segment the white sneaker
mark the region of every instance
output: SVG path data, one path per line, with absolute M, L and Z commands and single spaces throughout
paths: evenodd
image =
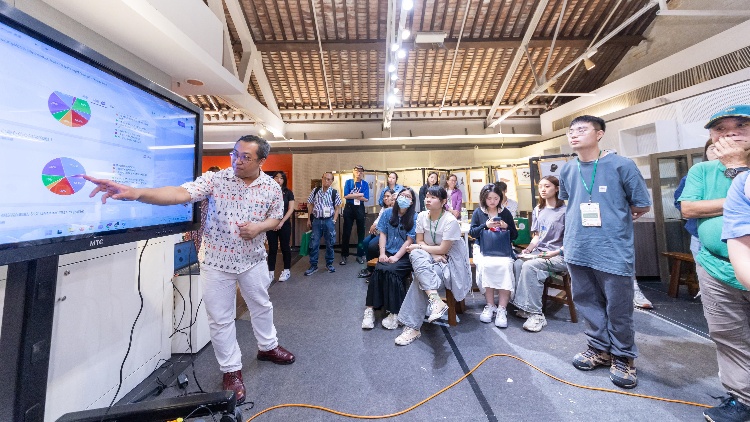
M 408 345 L 421 336 L 421 332 L 410 327 L 404 327 L 403 332 L 395 340 L 395 344 L 403 346 Z
M 280 275 L 278 281 L 281 282 L 287 281 L 290 278 L 291 274 L 289 269 L 284 269 Z
M 362 323 L 362 329 L 373 329 L 375 320 L 374 317 L 374 312 L 372 308 L 366 308 L 364 312 L 364 315 Z
M 272 282 L 273 281 L 275 276 L 274 271 L 269 271 L 269 278 Z
M 520 318 L 527 319 L 532 315 L 532 314 L 526 311 L 519 309 L 518 308 L 515 312 L 515 315 Z
M 383 327 L 390 330 L 394 330 L 398 328 L 398 321 L 397 319 L 398 315 L 399 314 L 389 313 L 387 317 L 383 319 L 381 323 Z
M 542 314 L 531 314 L 523 325 L 524 329 L 531 332 L 537 332 L 541 331 L 543 327 L 547 325 L 546 317 Z
M 644 295 L 639 288 L 635 288 L 633 303 L 635 307 L 646 309 L 654 309 L 652 302 L 647 299 Z
M 496 326 L 500 328 L 507 328 L 507 313 L 506 308 L 502 307 L 499 307 L 496 312 L 495 325 Z
M 431 312 L 428 318 L 428 322 L 432 322 L 436 320 L 441 318 L 446 312 L 448 310 L 448 306 L 439 298 L 435 299 L 430 299 L 429 302 Z
M 497 307 L 493 305 L 486 305 L 480 315 L 480 321 L 484 323 L 488 323 L 492 322 L 493 317 L 496 311 L 497 311 Z

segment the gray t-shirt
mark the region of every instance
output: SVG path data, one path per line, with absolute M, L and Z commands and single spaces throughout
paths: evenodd
M 633 276 L 635 263 L 633 222 L 630 207 L 645 207 L 651 205 L 651 199 L 644 179 L 633 161 L 615 154 L 609 154 L 599 159 L 591 196 L 591 201 L 599 204 L 602 223 L 601 227 L 586 227 L 582 226 L 580 204 L 589 202 L 589 195 L 582 181 L 591 187 L 594 162 L 580 162 L 580 174 L 577 159 L 570 160 L 562 168 L 560 174 L 560 199 L 568 200 L 564 238 L 566 262 L 621 276 Z
M 542 252 L 555 251 L 560 249 L 563 245 L 563 238 L 565 230 L 565 220 L 566 206 L 562 206 L 557 208 L 548 208 L 546 207 L 540 210 L 537 206 L 533 209 L 531 232 L 537 232 L 539 237 L 539 242 L 535 250 Z

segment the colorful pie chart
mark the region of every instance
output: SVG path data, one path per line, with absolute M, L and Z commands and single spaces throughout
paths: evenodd
M 89 104 L 86 100 L 55 91 L 50 96 L 48 100 L 48 108 L 53 117 L 62 124 L 71 127 L 80 127 L 85 125 L 91 119 L 91 110 Z
M 73 159 L 65 157 L 60 157 L 52 160 L 46 164 L 42 172 L 42 181 L 46 188 L 56 195 L 71 195 L 82 189 L 87 181 L 81 176 L 85 175 L 85 170 L 81 164 Z

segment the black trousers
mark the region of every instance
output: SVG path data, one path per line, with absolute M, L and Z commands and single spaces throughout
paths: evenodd
M 267 260 L 269 271 L 274 271 L 275 269 L 279 242 L 281 244 L 281 248 L 283 259 L 284 269 L 291 269 L 291 257 L 292 259 L 290 244 L 292 229 L 291 223 L 288 219 L 278 231 L 270 230 L 266 232 L 269 248 Z
M 349 256 L 349 249 L 350 245 L 349 241 L 355 220 L 357 224 L 357 237 L 358 241 L 357 248 L 357 257 L 364 257 L 366 253 L 366 247 L 368 246 L 363 244 L 366 229 L 365 226 L 365 208 L 363 204 L 355 206 L 355 205 L 347 203 L 344 209 L 344 224 L 342 236 L 341 256 L 345 257 Z

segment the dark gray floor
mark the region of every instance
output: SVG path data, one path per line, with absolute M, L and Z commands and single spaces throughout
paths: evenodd
M 468 309 L 457 328 L 425 323 L 421 338 L 405 348 L 392 343 L 400 331 L 388 331 L 379 326 L 368 332 L 360 328 L 366 284 L 355 276 L 361 267 L 351 262 L 331 274 L 322 270 L 310 277 L 302 276 L 308 262 L 305 258 L 294 264 L 290 281 L 273 284 L 270 289 L 280 344 L 296 354 L 297 361 L 288 367 L 255 360 L 256 345 L 248 315 L 237 320 L 238 337 L 243 350 L 243 371 L 249 399 L 255 407 L 243 406 L 245 420 L 267 407 L 285 403 L 308 403 L 354 414 L 381 415 L 396 412 L 413 405 L 451 383 L 491 353 L 513 354 L 564 380 L 589 386 L 618 389 L 611 384 L 606 368 L 582 373 L 569 363 L 574 354 L 585 349 L 583 323 L 571 324 L 566 306 L 553 309 L 548 318 L 549 325 L 540 333 L 524 332 L 521 320 L 511 316 L 508 328 L 501 330 L 477 320 L 484 301 L 477 292 L 466 300 Z M 499 357 L 490 359 L 468 379 L 424 405 L 394 420 L 407 421 L 434 419 L 462 421 L 535 420 L 574 421 L 591 420 L 624 421 L 647 419 L 665 421 L 702 420 L 702 408 L 576 388 L 553 380 L 514 359 Z M 637 359 L 639 386 L 631 392 L 714 405 L 719 403 L 711 397 L 722 394 L 713 344 L 708 340 L 651 312 L 638 311 L 634 314 L 641 359 Z M 204 391 L 221 390 L 221 376 L 210 345 L 195 357 L 195 373 Z M 272 411 L 255 419 L 261 421 L 341 421 L 349 419 L 312 409 L 289 408 Z M 690 313 L 689 323 L 700 320 L 693 313 L 702 314 L 700 306 L 661 296 L 655 283 L 641 283 L 643 291 L 655 302 L 657 312 Z M 189 392 L 197 391 L 187 356 L 175 356 L 173 366 L 158 372 L 129 394 L 121 403 L 138 398 L 153 388 L 155 375 L 169 383 L 171 373 L 189 372 Z M 177 396 L 186 392 L 171 386 L 159 398 Z

